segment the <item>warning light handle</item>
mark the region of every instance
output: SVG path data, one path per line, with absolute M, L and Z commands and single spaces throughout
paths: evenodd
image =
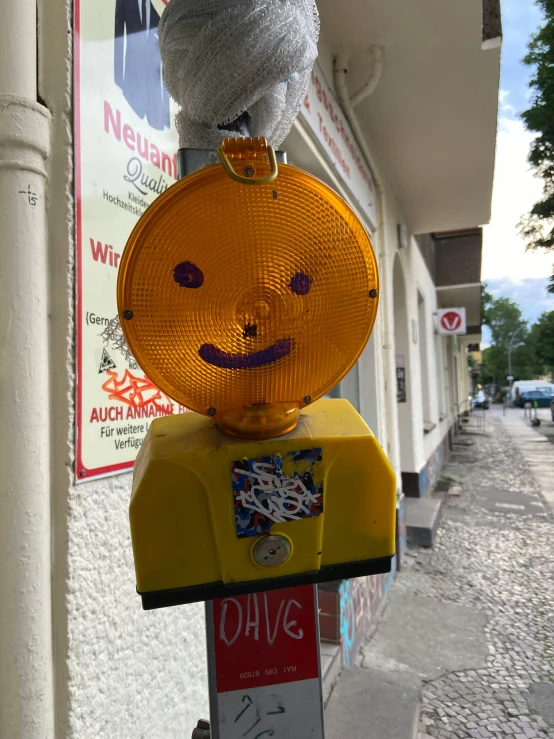
M 229 177 L 240 184 L 253 185 L 263 185 L 268 184 L 274 180 L 278 174 L 278 167 L 275 152 L 272 146 L 268 144 L 267 149 L 268 157 L 271 169 L 270 174 L 263 177 L 250 177 L 238 174 L 233 167 L 228 159 L 222 146 L 218 147 L 217 151 L 220 161 Z

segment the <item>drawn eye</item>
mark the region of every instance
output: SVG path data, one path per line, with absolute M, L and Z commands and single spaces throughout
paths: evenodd
M 309 291 L 311 287 L 311 281 L 308 275 L 302 272 L 298 272 L 293 276 L 289 285 L 290 289 L 295 293 L 299 295 L 306 295 Z
M 204 276 L 201 270 L 196 265 L 191 262 L 186 261 L 179 264 L 174 268 L 173 275 L 175 281 L 179 286 L 189 288 L 197 288 L 201 287 L 204 281 Z

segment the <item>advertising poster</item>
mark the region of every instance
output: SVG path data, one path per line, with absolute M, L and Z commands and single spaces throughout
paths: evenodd
M 74 96 L 77 271 L 77 382 L 76 477 L 80 482 L 130 469 L 150 424 L 155 417 L 184 411 L 154 386 L 135 363 L 126 359 L 120 348 L 105 337 L 106 328 L 117 315 L 116 290 L 118 266 L 126 241 L 138 219 L 153 200 L 176 181 L 176 157 L 178 139 L 174 123 L 175 108 L 163 84 L 157 29 L 166 0 L 75 0 Z

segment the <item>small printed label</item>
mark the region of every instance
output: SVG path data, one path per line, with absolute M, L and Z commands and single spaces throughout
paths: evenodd
M 324 472 L 321 447 L 278 455 L 234 461 L 231 466 L 237 538 L 260 536 L 268 533 L 272 525 L 320 515 L 323 511 L 323 484 Z

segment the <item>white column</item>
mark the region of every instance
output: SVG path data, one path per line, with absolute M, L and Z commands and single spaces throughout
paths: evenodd
M 53 739 L 54 731 L 50 564 L 50 444 L 47 239 L 46 232 L 46 162 L 48 157 L 50 116 L 45 108 L 36 102 L 36 3 L 32 0 L 3 0 L 0 30 L 0 232 L 2 239 L 0 251 L 0 737 L 8 739 Z

